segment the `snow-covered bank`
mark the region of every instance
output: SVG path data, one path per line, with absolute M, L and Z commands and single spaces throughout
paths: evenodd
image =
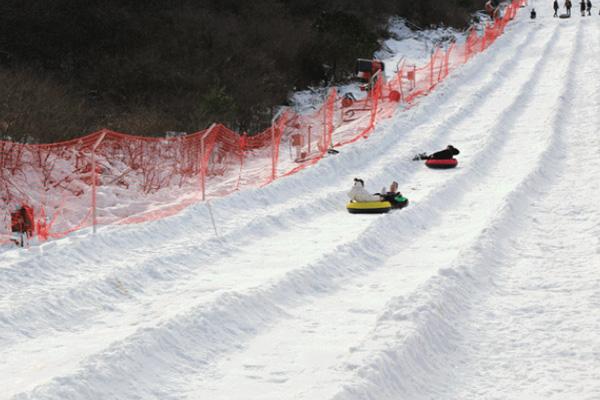
M 546 398 L 593 398 L 597 393 L 599 322 L 595 314 L 600 284 L 594 273 L 598 253 L 597 156 L 584 151 L 598 142 L 593 128 L 599 124 L 600 86 L 592 79 L 600 29 L 594 19 L 560 21 L 542 16 L 535 23 L 521 17 L 487 52 L 478 55 L 414 108 L 392 116 L 369 138 L 312 168 L 263 188 L 245 191 L 211 202 L 219 236 L 214 235 L 207 205 L 196 205 L 171 218 L 138 226 L 104 227 L 93 240 L 88 231 L 38 247 L 30 252 L 4 252 L 0 272 L 0 381 L 4 389 L 0 398 L 15 399 L 148 398 L 273 399 L 522 398 L 544 392 Z M 361 176 L 373 192 L 395 179 L 411 202 L 409 208 L 381 216 L 355 216 L 345 212 L 346 193 L 354 176 Z M 461 149 L 459 168 L 449 171 L 432 171 L 411 160 L 413 153 L 441 148 L 450 142 Z M 575 367 L 561 380 L 556 368 Z

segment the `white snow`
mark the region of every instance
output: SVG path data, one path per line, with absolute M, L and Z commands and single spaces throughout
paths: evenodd
M 370 138 L 342 148 L 341 153 L 299 173 L 262 188 L 251 189 L 190 207 L 174 217 L 139 225 L 102 227 L 94 237 L 88 229 L 25 251 L 11 250 L 0 254 L 0 399 L 480 399 L 600 399 L 600 207 L 598 202 L 600 81 L 596 77 L 600 54 L 600 18 L 596 17 L 559 20 L 537 7 L 538 19 L 532 22 L 523 11 L 491 48 L 457 71 L 416 106 L 380 123 Z M 384 215 L 350 215 L 344 207 L 354 177 L 362 177 L 372 192 L 396 179 L 410 206 Z M 415 153 L 440 149 L 451 143 L 461 150 L 457 170 L 431 171 L 411 159 Z M 214 213 L 218 234 L 213 230 L 209 210 Z

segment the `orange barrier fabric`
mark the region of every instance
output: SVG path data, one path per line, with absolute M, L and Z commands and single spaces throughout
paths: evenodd
M 77 230 L 94 225 L 137 223 L 164 218 L 206 198 L 223 196 L 246 187 L 260 187 L 276 179 L 296 173 L 316 163 L 324 157 L 329 149 L 346 145 L 369 136 L 380 119 L 390 115 L 401 105 L 410 105 L 429 93 L 454 70 L 467 62 L 476 54 L 485 50 L 503 33 L 506 26 L 516 15 L 517 10 L 526 4 L 523 0 L 513 0 L 506 9 L 503 17 L 479 29 L 472 28 L 464 43 L 436 49 L 427 65 L 419 67 L 403 64 L 387 83 L 380 77 L 373 82 L 364 99 L 348 101 L 334 87 L 328 91 L 320 108 L 309 114 L 301 114 L 288 110 L 282 113 L 269 129 L 255 134 L 237 133 L 220 124 L 215 124 L 208 129 L 184 136 L 165 138 L 148 138 L 104 130 L 70 141 L 41 145 L 30 145 L 0 140 L 0 243 L 6 243 L 11 237 L 10 213 L 26 204 L 34 210 L 35 234 L 39 240 L 62 237 Z

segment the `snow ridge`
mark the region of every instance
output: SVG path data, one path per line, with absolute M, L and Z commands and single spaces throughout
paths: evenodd
M 488 353 L 464 355 L 470 348 L 466 338 L 484 340 L 478 334 L 490 320 L 483 305 L 505 284 L 504 277 L 519 253 L 518 245 L 529 232 L 536 201 L 553 193 L 564 193 L 565 165 L 573 173 L 572 136 L 568 126 L 583 100 L 578 88 L 586 80 L 572 73 L 585 63 L 586 74 L 594 71 L 581 50 L 596 54 L 579 38 L 598 31 L 590 18 L 575 24 L 542 17 L 538 21 L 516 20 L 490 50 L 478 55 L 414 107 L 381 124 L 368 140 L 324 160 L 319 165 L 260 189 L 249 190 L 211 202 L 219 235 L 213 233 L 207 205 L 194 205 L 179 215 L 139 226 L 106 227 L 93 239 L 84 231 L 25 253 L 7 252 L 0 269 L 0 376 L 4 376 L 2 399 L 142 398 L 147 399 L 397 399 L 492 397 L 476 372 L 467 371 Z M 361 176 L 374 191 L 396 179 L 411 205 L 406 209 L 381 216 L 349 215 L 343 207 L 352 177 Z M 461 149 L 460 165 L 452 171 L 433 171 L 410 159 L 415 152 L 432 150 L 452 142 Z M 593 115 L 593 107 L 587 107 L 584 119 Z M 532 259 L 543 254 L 543 249 L 531 252 Z M 580 135 L 591 123 L 574 131 Z M 551 216 L 553 207 L 542 210 Z
M 297 206 L 288 200 L 273 210 L 273 199 L 277 199 L 276 190 L 267 188 L 246 193 L 242 202 L 236 201 L 236 196 L 224 207 L 217 202 L 213 205 L 220 221 L 221 217 L 243 212 L 243 204 L 255 215 L 261 207 L 275 213 L 271 215 L 265 213 L 241 226 L 234 227 L 219 238 L 209 237 L 213 234 L 206 229 L 196 242 L 190 245 L 186 230 L 172 230 L 184 218 L 174 217 L 175 221 L 153 223 L 156 229 L 126 229 L 124 235 L 101 234 L 100 241 L 78 243 L 71 255 L 74 266 L 89 265 L 90 258 L 97 264 L 105 263 L 102 256 L 108 249 L 121 247 L 124 241 L 138 253 L 134 263 L 110 269 L 108 275 L 98 272 L 87 271 L 86 276 L 94 279 L 78 283 L 77 276 L 64 270 L 62 254 L 55 258 L 43 258 L 39 267 L 28 258 L 0 274 L 0 287 L 8 289 L 3 293 L 15 293 L 27 303 L 32 297 L 39 300 L 24 307 L 6 300 L 6 308 L 11 309 L 0 321 L 0 326 L 17 326 L 30 337 L 38 327 L 54 327 L 59 330 L 61 325 L 85 318 L 97 304 L 112 304 L 148 289 L 152 281 L 169 282 L 192 273 L 188 267 L 177 261 L 197 245 L 207 249 L 197 257 L 198 264 L 207 263 L 234 252 L 260 238 L 265 233 L 278 231 L 325 214 L 339 208 L 338 199 L 344 196 L 337 188 L 308 199 L 301 197 L 299 191 L 312 192 L 316 189 L 303 182 L 317 183 L 323 186 L 340 180 L 338 171 L 330 164 L 331 179 L 323 179 L 323 168 L 313 173 L 322 176 L 314 180 L 289 178 L 275 183 L 292 196 L 298 195 Z M 401 127 L 397 123 L 374 136 L 371 140 L 379 139 L 375 154 L 352 148 L 352 154 L 341 154 L 344 164 L 350 168 L 355 164 L 362 164 L 364 174 L 371 176 L 372 181 L 388 181 L 399 178 L 400 182 L 408 183 L 416 170 L 414 163 L 397 161 L 398 136 L 393 133 L 398 130 L 405 133 L 400 138 L 417 133 L 418 123 L 412 122 L 412 127 Z M 483 104 L 482 100 L 500 83 L 509 78 L 528 43 L 536 32 L 532 30 L 525 36 L 510 35 L 521 39 L 514 58 L 509 58 L 485 78 L 488 82 L 475 92 L 466 106 L 458 109 L 443 122 L 432 134 L 418 141 L 409 152 L 401 151 L 408 156 L 424 148 L 434 148 L 441 145 L 441 135 L 466 118 L 465 108 L 476 113 Z M 447 89 L 451 96 L 446 96 L 446 103 L 470 80 L 478 75 L 473 73 L 497 57 L 497 52 L 491 51 L 477 56 L 483 58 L 471 68 L 459 74 L 466 76 L 465 80 L 454 79 Z M 193 225 L 207 226 L 207 211 L 205 206 L 195 208 L 185 218 L 191 217 Z M 148 250 L 152 247 L 144 244 L 144 239 L 150 234 L 165 243 L 160 255 Z M 420 107 L 412 121 L 418 121 L 439 106 L 429 102 Z M 45 293 L 58 276 L 57 286 L 67 288 L 68 294 L 54 290 L 40 302 L 40 292 Z M 55 315 L 55 310 L 61 310 L 56 316 L 58 322 L 29 318 L 34 315 Z M 28 287 L 29 278 L 44 283 L 38 288 Z M 150 260 L 160 260 L 161 268 L 157 269 Z M 127 294 L 122 291 L 120 282 L 127 282 Z M 345 175 L 348 182 L 359 171 Z M 41 248 L 54 247 L 55 243 L 48 243 Z M 171 238 L 161 232 L 173 233 Z M 31 270 L 23 275 L 22 270 Z M 398 164 L 393 168 L 388 168 L 392 164 Z
M 453 372 L 452 355 L 461 339 L 462 326 L 468 318 L 470 308 L 480 300 L 494 283 L 495 270 L 503 267 L 504 254 L 509 253 L 515 231 L 519 230 L 523 217 L 527 214 L 531 200 L 536 198 L 555 181 L 565 158 L 563 138 L 568 129 L 564 122 L 564 116 L 556 112 L 552 125 L 552 132 L 542 152 L 537 158 L 534 169 L 505 198 L 497 216 L 478 237 L 471 247 L 462 251 L 459 260 L 449 267 L 443 268 L 424 285 L 407 298 L 400 297 L 392 301 L 378 320 L 374 335 L 386 337 L 386 342 L 358 372 L 360 383 L 348 386 L 334 398 L 339 399 L 390 399 L 405 398 L 418 399 L 447 394 L 449 383 L 457 379 Z M 569 109 L 568 99 L 574 96 L 574 74 L 565 74 L 568 78 L 564 80 L 556 109 Z M 551 58 L 559 30 L 557 28 L 549 41 L 535 71 L 539 71 Z M 579 60 L 581 41 L 575 40 L 576 46 L 572 49 L 567 71 L 573 71 Z M 533 91 L 525 90 L 515 104 L 524 105 Z M 531 78 L 531 85 L 538 84 L 539 74 Z M 583 25 L 579 25 L 577 35 L 581 32 Z

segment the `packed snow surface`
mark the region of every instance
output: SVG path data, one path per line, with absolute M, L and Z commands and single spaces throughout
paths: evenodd
M 417 106 L 382 123 L 370 137 L 300 173 L 263 188 L 249 190 L 189 208 L 177 216 L 142 225 L 103 227 L 94 237 L 88 230 L 25 251 L 11 250 L 0 255 L 0 399 L 375 399 L 600 399 L 600 225 L 600 154 L 600 82 L 596 68 L 600 55 L 600 17 L 560 20 L 538 10 L 538 19 L 531 22 L 523 12 L 491 48 L 457 71 Z M 397 179 L 410 207 L 384 215 L 350 215 L 344 208 L 353 177 L 362 177 L 373 192 Z M 415 153 L 440 149 L 450 143 L 462 150 L 456 170 L 434 171 L 410 160 Z

